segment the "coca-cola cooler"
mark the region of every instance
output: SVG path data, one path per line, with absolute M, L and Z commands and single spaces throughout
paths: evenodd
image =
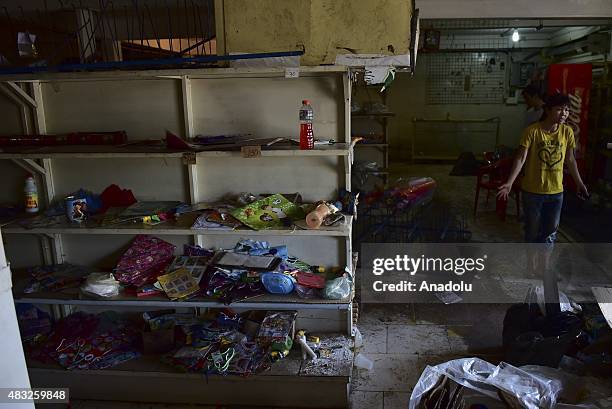
M 586 163 L 587 146 L 589 131 L 589 121 L 588 117 L 589 111 L 592 82 L 592 68 L 591 64 L 554 64 L 549 66 L 548 73 L 548 94 L 560 92 L 569 96 L 570 100 L 570 113 L 567 124 L 572 127 L 576 141 L 576 156 L 578 168 L 583 178 L 587 177 L 586 172 L 587 168 Z M 570 177 L 567 177 L 563 180 L 573 188 L 574 184 Z

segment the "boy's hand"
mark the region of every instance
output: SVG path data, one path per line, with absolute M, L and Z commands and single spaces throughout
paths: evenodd
M 586 186 L 582 183 L 577 187 L 578 192 L 577 193 L 577 194 L 580 199 L 585 200 L 589 198 L 591 196 L 590 195 Z
M 498 188 L 497 198 L 501 200 L 507 200 L 508 197 L 511 189 L 512 188 L 512 184 L 507 182 L 508 183 L 503 184 L 500 186 Z

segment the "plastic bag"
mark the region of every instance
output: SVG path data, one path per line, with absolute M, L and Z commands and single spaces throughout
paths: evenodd
M 348 274 L 344 274 L 344 275 L 335 279 L 327 281 L 327 282 L 323 291 L 323 295 L 325 299 L 331 299 L 335 300 L 339 299 L 343 299 L 347 297 L 351 294 L 352 286 L 352 280 Z
M 94 294 L 103 297 L 109 297 L 118 296 L 120 289 L 120 283 L 114 279 L 111 273 L 91 273 L 87 278 L 85 282 L 81 287 L 82 291 Z
M 362 353 L 360 353 L 355 357 L 354 364 L 357 368 L 364 369 L 368 371 L 370 371 L 373 369 L 374 365 L 373 361 L 372 361 Z
M 563 401 L 568 407 L 588 407 L 608 398 L 612 395 L 612 380 L 603 378 L 597 378 L 589 376 L 571 374 L 565 370 L 536 365 L 521 366 L 521 369 L 531 374 L 543 378 L 558 380 L 562 386 L 559 396 L 559 401 Z M 557 408 L 561 407 L 558 404 Z
M 534 375 L 508 364 L 502 362 L 497 367 L 479 358 L 464 358 L 447 362 L 433 367 L 427 365 L 412 392 L 409 404 L 409 409 L 417 409 L 421 400 L 438 382 L 444 375 L 467 388 L 481 393 L 489 397 L 499 400 L 499 393 L 502 392 L 505 396 L 518 401 L 524 407 L 530 409 L 554 409 L 562 384 L 556 380 L 551 380 Z
M 531 286 L 528 291 L 525 299 L 525 303 L 530 304 L 537 304 L 539 307 L 542 314 L 544 315 L 546 314 L 544 294 L 544 290 L 542 284 L 537 286 Z M 579 313 L 583 310 L 580 306 L 571 300 L 566 294 L 559 290 L 559 296 L 560 306 L 561 312 L 570 311 L 568 312 Z

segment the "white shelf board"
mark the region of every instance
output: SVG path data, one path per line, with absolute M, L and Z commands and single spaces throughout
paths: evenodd
M 0 152 L 0 159 L 41 159 L 45 158 L 56 159 L 84 158 L 89 159 L 143 158 L 180 158 L 187 154 L 194 154 L 198 157 L 204 158 L 211 157 L 241 157 L 243 153 L 239 151 L 201 151 L 197 152 L 183 151 L 169 151 L 164 149 L 142 148 L 130 148 L 90 146 L 71 146 L 67 147 L 45 147 L 28 149 L 18 152 L 14 151 Z M 297 147 L 270 148 L 261 150 L 261 157 L 299 157 L 306 156 L 310 157 L 327 156 L 349 156 L 349 149 L 347 144 L 339 143 L 331 145 L 320 145 L 311 150 L 302 150 Z
M 330 145 L 321 145 L 317 146 L 313 149 L 307 150 L 302 150 L 297 147 L 274 149 L 261 149 L 261 157 L 287 157 L 310 156 L 349 156 L 349 149 L 345 143 L 337 143 Z M 241 151 L 202 151 L 195 154 L 199 157 L 238 157 L 242 156 Z
M 35 81 L 94 81 L 152 79 L 179 79 L 185 76 L 196 79 L 219 78 L 278 77 L 285 78 L 285 68 L 274 68 L 266 67 L 264 68 L 207 68 L 185 69 L 149 70 L 133 71 L 109 71 L 62 73 L 32 73 L 8 75 L 1 75 L 0 81 L 30 82 Z M 333 74 L 345 74 L 348 70 L 347 66 L 335 65 L 328 66 L 300 66 L 300 76 L 317 76 Z
M 52 292 L 15 295 L 15 303 L 27 303 L 51 305 L 64 305 L 133 307 L 160 308 L 225 308 L 229 306 L 209 297 L 197 297 L 184 301 L 172 301 L 164 296 L 158 296 L 140 297 L 122 294 L 108 299 L 98 299 L 88 298 L 82 295 L 75 289 L 58 292 Z M 257 297 L 231 303 L 230 306 L 236 308 L 256 309 L 297 310 L 309 309 L 324 310 L 348 310 L 352 301 L 351 297 L 339 300 L 315 299 L 303 299 L 295 294 L 283 295 L 264 294 Z
M 46 234 L 101 235 L 129 235 L 146 234 L 169 235 L 194 235 L 219 236 L 223 235 L 234 236 L 331 236 L 346 237 L 351 235 L 352 216 L 346 216 L 346 221 L 343 225 L 335 227 L 327 227 L 320 229 L 304 230 L 297 227 L 293 228 L 261 230 L 253 230 L 246 228 L 231 230 L 209 229 L 190 229 L 192 219 L 188 225 L 177 222 L 167 222 L 154 226 L 145 225 L 141 223 L 127 223 L 104 227 L 99 227 L 67 223 L 53 226 L 28 229 L 13 223 L 2 228 L 2 233 L 9 234 Z

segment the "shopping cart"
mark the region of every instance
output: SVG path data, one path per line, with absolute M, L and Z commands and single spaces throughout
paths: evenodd
M 415 178 L 408 180 L 399 180 L 388 189 L 376 191 L 366 195 L 360 206 L 357 219 L 354 225 L 354 243 L 358 246 L 364 243 L 399 243 L 422 242 L 462 242 L 469 241 L 471 234 L 463 217 L 458 217 L 447 204 L 435 201 L 434 197 L 436 184 L 432 178 Z

